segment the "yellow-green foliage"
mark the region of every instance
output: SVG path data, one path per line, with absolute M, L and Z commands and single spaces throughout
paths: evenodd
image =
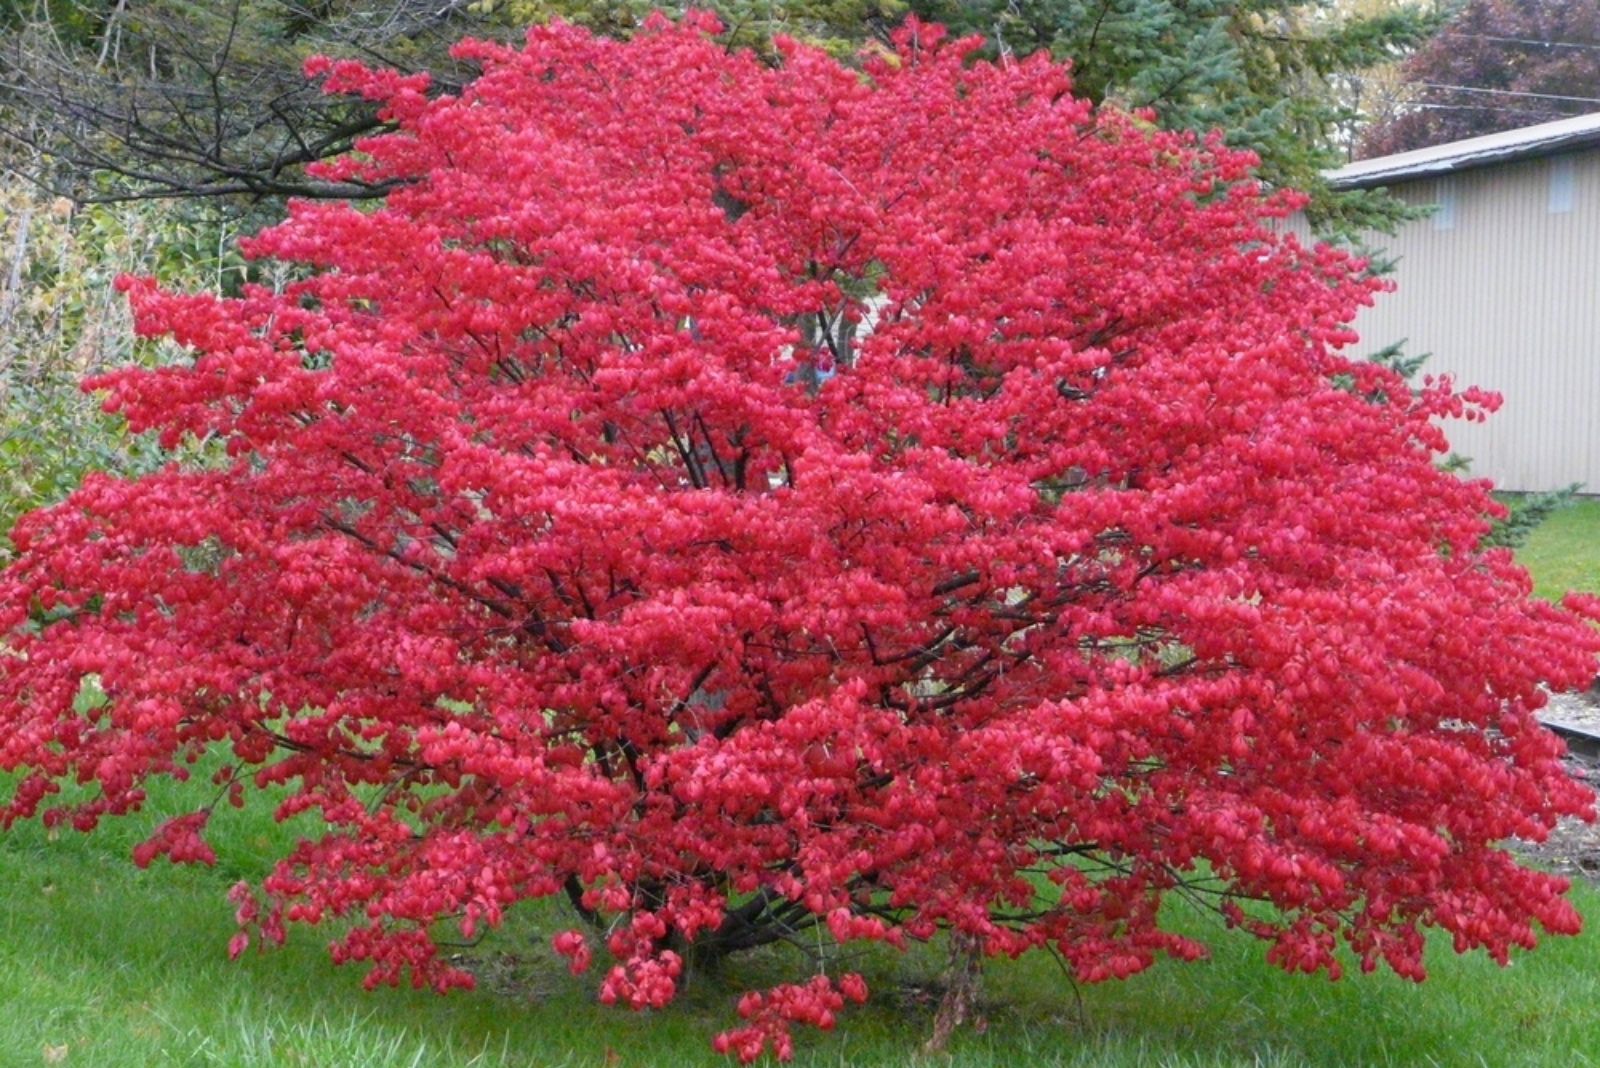
M 195 210 L 160 202 L 79 207 L 19 183 L 0 186 L 0 535 L 9 530 L 20 513 L 63 498 L 90 469 L 131 472 L 155 461 L 150 445 L 129 435 L 120 421 L 100 413 L 98 400 L 83 393 L 78 384 L 85 375 L 127 362 L 136 355 L 131 319 L 124 301 L 111 284 L 123 272 L 150 274 L 192 288 L 227 288 L 242 270 L 229 233 L 221 224 L 198 216 Z M 137 354 L 143 360 L 174 359 L 173 349 L 138 345 Z

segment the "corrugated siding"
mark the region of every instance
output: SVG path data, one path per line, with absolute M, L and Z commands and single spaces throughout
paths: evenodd
M 1394 238 L 1374 237 L 1373 242 L 1399 261 L 1395 279 L 1399 287 L 1357 318 L 1364 353 L 1405 338 L 1408 353 L 1432 352 L 1423 373 L 1452 375 L 1459 384 L 1478 385 L 1504 395 L 1503 408 L 1485 424 L 1450 423 L 1445 427 L 1455 450 L 1471 458 L 1473 471 L 1510 490 L 1545 490 L 1580 481 L 1588 492 L 1600 492 L 1600 150 L 1592 149 L 1408 183 L 1393 190 L 1412 203 L 1454 202 L 1449 216 L 1410 222 Z

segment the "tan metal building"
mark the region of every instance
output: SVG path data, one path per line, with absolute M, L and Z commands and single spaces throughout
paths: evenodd
M 1471 459 L 1471 473 L 1492 478 L 1501 489 L 1534 492 L 1582 482 L 1584 493 L 1600 493 L 1600 113 L 1355 163 L 1329 175 L 1335 188 L 1385 187 L 1412 204 L 1437 205 L 1431 217 L 1406 224 L 1393 238 L 1374 234 L 1370 241 L 1397 261 L 1397 291 L 1383 296 L 1357 319 L 1362 351 L 1373 352 L 1404 338 L 1408 354 L 1432 353 L 1422 373 L 1451 374 L 1462 385 L 1477 385 L 1503 394 L 1503 407 L 1486 424 L 1450 423 L 1446 429 L 1455 450 Z

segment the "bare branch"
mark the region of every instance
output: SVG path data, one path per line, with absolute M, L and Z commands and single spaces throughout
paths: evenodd
M 341 6 L 337 13 L 287 0 L 197 4 L 181 0 L 148 0 L 135 6 L 119 0 L 92 31 L 55 26 L 44 6 L 0 44 L 0 167 L 82 202 L 230 197 L 363 200 L 385 196 L 393 183 L 319 179 L 306 175 L 305 166 L 349 152 L 361 139 L 392 130 L 370 102 L 325 94 L 301 72 L 305 58 L 319 53 L 432 71 L 436 90 L 457 90 L 471 72 L 448 55 L 447 44 L 463 34 L 489 31 L 464 0 L 368 0 Z

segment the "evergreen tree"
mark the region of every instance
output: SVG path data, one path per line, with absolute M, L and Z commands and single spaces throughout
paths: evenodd
M 1042 47 L 1073 61 L 1077 91 L 1095 100 L 1132 108 L 1153 108 L 1161 126 L 1197 130 L 1224 129 L 1231 145 L 1252 149 L 1262 157 L 1260 173 L 1269 182 L 1310 192 L 1312 221 L 1323 231 L 1351 233 L 1364 228 L 1388 229 L 1402 214 L 1398 204 L 1383 194 L 1330 191 L 1321 174 L 1342 161 L 1337 130 L 1352 117 L 1338 96 L 1337 77 L 1390 60 L 1423 42 L 1438 25 L 1437 16 L 1419 6 L 1400 5 L 1378 10 L 1346 10 L 1326 0 L 912 0 L 919 13 L 959 30 L 985 33 L 997 49 L 1023 54 Z

